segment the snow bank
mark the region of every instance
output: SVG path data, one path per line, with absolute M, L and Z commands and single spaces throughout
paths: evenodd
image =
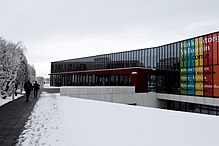
M 13 97 L 12 96 L 8 97 L 5 98 L 7 99 L 4 99 L 0 98 L 0 106 L 1 106 L 5 104 L 14 100 L 24 95 L 19 94 L 18 93 L 16 97 L 15 95 L 13 100 Z
M 219 124 L 219 116 L 203 115 L 192 113 L 188 113 L 143 107 L 134 106 L 96 101 L 65 97 L 58 94 L 51 94 L 43 93 L 38 101 L 30 118 L 26 125 L 26 128 L 20 137 L 18 145 L 26 146 L 33 145 L 69 146 L 162 146 L 166 145 L 171 146 L 179 146 L 196 145 L 200 146 L 213 145 L 218 145 L 219 129 L 218 122 Z

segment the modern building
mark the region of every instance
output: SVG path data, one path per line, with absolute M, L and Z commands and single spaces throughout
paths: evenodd
M 135 86 L 135 93 L 142 93 L 152 91 L 165 95 L 167 94 L 170 96 L 160 97 L 158 98 L 166 102 L 166 108 L 170 109 L 190 111 L 204 113 L 214 114 L 219 115 L 219 100 L 219 79 L 219 32 L 215 32 L 208 34 L 156 47 L 135 50 L 101 55 L 87 57 L 53 62 L 52 61 L 51 66 L 50 82 L 51 86 Z M 196 102 L 198 98 L 200 102 Z M 210 102 L 206 102 L 207 99 Z

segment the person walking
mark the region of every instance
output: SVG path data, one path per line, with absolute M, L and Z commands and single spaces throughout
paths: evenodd
M 14 97 L 18 95 L 17 94 L 18 84 L 16 83 L 12 84 L 14 85 L 13 88 L 12 98 L 14 101 Z
M 19 84 L 15 83 L 14 95 L 17 96 L 17 93 L 18 85 Z
M 34 93 L 34 97 L 37 97 L 38 91 L 40 88 L 40 86 L 37 82 L 36 80 L 33 85 Z
M 26 83 L 25 81 L 24 88 L 24 89 L 26 93 L 26 102 L 30 101 L 29 100 L 30 92 L 32 91 L 33 87 L 30 81 L 28 79 Z

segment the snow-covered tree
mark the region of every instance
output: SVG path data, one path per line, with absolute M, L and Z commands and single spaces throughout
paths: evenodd
M 32 82 L 34 82 L 36 79 L 36 72 L 34 66 L 32 66 L 28 64 L 27 66 L 28 68 L 28 73 L 27 77 L 29 78 L 26 78 Z
M 45 78 L 41 76 L 40 76 L 36 78 L 38 83 L 41 85 L 44 85 L 45 81 Z
M 34 67 L 30 67 L 30 65 L 28 65 L 26 57 L 25 58 L 24 52 L 26 49 L 22 43 L 20 42 L 15 43 L 4 40 L 6 39 L 0 38 L 0 69 L 1 67 L 0 76 L 0 91 L 1 95 L 0 95 L 3 99 L 15 92 L 15 84 L 17 84 L 19 88 L 23 88 L 24 82 L 29 79 L 35 78 L 35 71 Z

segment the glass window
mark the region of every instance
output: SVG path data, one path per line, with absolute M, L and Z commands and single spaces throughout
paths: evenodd
M 130 59 L 130 66 L 132 66 L 133 62 L 133 51 L 128 52 L 130 53 L 129 57 L 130 57 L 129 61 Z
M 168 45 L 167 48 L 167 65 L 168 63 L 167 67 L 168 65 L 167 69 L 170 70 L 171 68 L 171 57 L 170 59 L 171 53 L 171 45 Z
M 165 66 L 165 70 L 169 69 L 168 68 L 168 52 L 167 45 L 165 45 L 164 48 L 164 56 L 165 54 L 164 58 Z
M 176 70 L 177 68 L 177 58 L 176 54 L 177 50 L 177 45 L 175 42 L 172 46 L 172 52 L 173 56 L 172 56 L 174 59 L 173 65 L 173 69 Z
M 139 58 L 140 62 L 140 66 L 142 67 L 145 67 L 144 62 L 144 50 L 140 50 L 139 52 L 140 60 Z
M 138 67 L 141 67 L 141 60 L 140 51 L 142 50 L 137 50 L 137 55 Z
M 147 61 L 148 59 L 147 66 L 149 68 L 151 68 L 151 49 L 146 50 L 148 51 L 148 58 Z
M 100 58 L 101 69 L 104 69 L 105 59 L 105 55 L 101 55 Z
M 122 54 L 122 57 L 123 67 L 126 67 L 125 56 L 126 55 L 124 51 Z
M 136 67 L 137 65 L 138 60 L 137 59 L 138 55 L 137 57 L 137 51 L 136 50 L 132 52 L 134 53 L 133 57 L 133 67 Z
M 105 54 L 104 63 L 104 69 L 107 69 L 108 68 L 107 63 L 108 65 L 108 54 Z
M 143 49 L 142 49 L 140 54 L 141 60 L 140 58 L 141 66 L 144 67 L 145 67 L 145 62 L 144 64 L 145 59 L 144 61 L 145 50 Z
M 136 50 L 134 52 L 134 60 L 136 61 L 138 57 L 138 54 Z
M 120 59 L 120 53 L 116 53 L 117 62 L 116 63 L 116 68 L 119 68 L 121 66 L 119 65 Z
M 131 51 L 127 53 L 129 53 L 129 67 L 131 67 L 132 59 L 132 52 Z
M 156 68 L 157 64 L 157 48 L 153 48 L 153 56 L 152 54 L 153 60 L 153 68 Z
M 141 68 L 141 51 L 143 50 L 139 50 L 137 51 L 138 57 L 139 65 Z
M 153 68 L 154 63 L 153 56 L 153 50 L 155 49 L 150 49 L 150 68 Z
M 122 66 L 122 61 L 121 63 L 122 58 L 121 60 L 122 56 L 122 53 L 118 53 L 119 58 L 118 67 L 119 68 L 123 67 Z
M 180 43 L 177 43 L 176 55 L 177 59 L 177 70 L 180 70 Z
M 145 66 L 147 69 L 148 56 L 147 50 L 149 49 L 145 49 L 144 53 L 145 51 L 144 61 L 145 59 L 144 63 L 145 61 Z
M 105 55 L 101 55 L 100 58 L 101 69 L 104 69 L 105 59 Z
M 109 69 L 110 69 L 109 63 L 110 65 L 111 62 L 111 58 L 110 60 L 111 54 L 108 54 L 107 57 L 107 61 L 106 68 Z
M 116 53 L 114 53 L 113 56 L 114 61 L 113 66 L 113 68 L 116 68 L 116 60 L 117 62 L 116 57 Z
M 174 55 L 173 44 L 171 44 L 170 47 L 170 55 L 169 60 L 170 58 L 170 66 L 172 71 L 174 68 L 174 64 L 175 60 L 174 57 L 173 53 Z
M 160 48 L 158 48 L 160 47 L 156 48 L 156 56 L 157 54 L 156 59 L 156 69 L 160 69 L 159 68 L 160 61 L 159 63 L 160 57 Z
M 124 58 L 125 67 L 129 67 L 128 56 L 128 52 L 124 52 L 124 56 L 123 60 Z
M 129 51 L 125 53 L 127 54 L 127 59 L 126 63 L 127 61 L 126 66 L 129 67 L 130 67 L 130 57 L 131 59 L 130 55 L 130 51 Z
M 161 57 L 160 55 L 161 59 L 160 61 L 161 63 L 161 69 L 164 70 L 165 63 L 164 56 L 164 47 L 163 45 L 160 49 L 161 53 Z

